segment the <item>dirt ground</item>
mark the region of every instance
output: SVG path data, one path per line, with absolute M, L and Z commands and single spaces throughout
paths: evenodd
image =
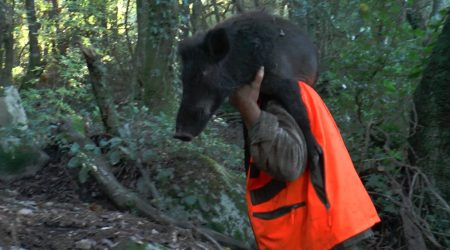
M 127 212 L 119 211 L 107 201 L 95 187 L 80 187 L 69 169 L 60 163 L 51 163 L 39 171 L 36 175 L 18 180 L 11 183 L 0 183 L 0 250 L 7 249 L 58 249 L 189 249 L 215 249 L 211 243 L 195 240 L 189 231 L 153 223 L 146 219 Z

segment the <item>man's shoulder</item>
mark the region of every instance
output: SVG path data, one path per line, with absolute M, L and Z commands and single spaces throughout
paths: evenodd
M 269 100 L 264 110 L 267 112 L 274 114 L 278 116 L 279 115 L 287 116 L 292 118 L 292 117 L 280 103 L 274 100 Z

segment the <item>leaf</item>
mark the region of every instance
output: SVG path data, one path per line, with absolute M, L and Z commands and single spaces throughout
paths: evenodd
M 101 153 L 101 152 L 100 148 L 95 145 L 96 144 L 86 144 L 84 147 L 85 150 L 92 152 L 95 154 L 100 155 Z
M 100 147 L 104 147 L 108 145 L 109 141 L 107 141 L 103 139 L 101 139 L 99 143 Z
M 186 196 L 183 200 L 188 206 L 190 206 L 194 205 L 197 201 L 197 197 L 194 195 L 188 195 L 190 196 Z
M 154 157 L 155 155 L 156 157 L 156 153 L 152 150 L 148 149 L 147 151 L 146 149 L 143 153 L 142 158 L 143 161 L 147 161 Z
M 70 149 L 70 154 L 72 155 L 76 155 L 78 153 L 80 149 L 80 145 L 77 143 L 73 143 Z
M 128 138 L 131 137 L 130 125 L 129 124 L 125 124 L 124 126 L 118 129 L 118 130 L 120 137 L 124 138 Z
M 76 157 L 72 157 L 69 161 L 67 165 L 70 168 L 74 168 L 79 166 L 80 164 L 80 162 L 79 157 L 75 156 Z
M 89 176 L 89 174 L 90 168 L 85 164 L 84 163 L 81 169 L 78 174 L 78 176 L 80 183 L 85 183 L 87 180 Z
M 395 82 L 386 79 L 386 80 L 383 81 L 383 84 L 385 88 L 388 92 L 394 92 L 396 91 Z
M 121 146 L 118 148 L 132 160 L 136 160 L 136 156 L 135 152 L 132 151 L 128 148 Z
M 201 210 L 206 211 L 204 212 L 208 212 L 210 211 L 210 207 L 203 196 L 200 196 L 199 199 L 198 199 Z
M 108 159 L 111 164 L 111 165 L 115 165 L 119 163 L 121 159 L 121 155 L 119 151 L 111 151 L 108 155 Z
M 87 144 L 84 146 L 84 150 L 85 149 L 89 151 L 94 151 L 96 149 L 96 145 L 92 144 Z
M 112 138 L 108 141 L 111 145 L 111 147 L 117 146 L 118 145 L 122 143 L 122 139 L 118 137 L 114 137 Z
M 81 134 L 85 134 L 85 126 L 83 118 L 79 116 L 75 115 L 71 117 L 72 123 L 72 127 L 73 125 L 74 130 Z

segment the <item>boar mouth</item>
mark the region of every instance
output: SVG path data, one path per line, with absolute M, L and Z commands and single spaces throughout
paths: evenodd
M 205 128 L 208 122 L 212 116 L 212 113 L 206 114 L 203 112 L 191 112 L 180 110 L 178 114 L 177 119 L 175 133 L 173 137 L 180 140 L 187 142 L 191 141 L 195 137 L 199 135 Z
M 180 140 L 187 142 L 191 141 L 193 138 L 193 136 L 191 134 L 183 132 L 176 132 L 174 136 L 173 137 Z

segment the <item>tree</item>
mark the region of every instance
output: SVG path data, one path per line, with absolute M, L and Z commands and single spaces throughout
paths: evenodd
M 414 94 L 415 109 L 413 113 L 413 117 L 416 122 L 411 129 L 411 133 L 410 142 L 413 149 L 411 159 L 413 163 L 421 167 L 425 173 L 429 174 L 446 199 L 450 200 L 450 167 L 449 169 L 450 159 L 450 98 L 450 10 L 446 16 L 444 27 L 434 47 L 427 66 L 424 71 L 422 79 Z
M 12 80 L 12 71 L 14 60 L 14 46 L 13 27 L 14 29 L 13 20 L 13 10 L 4 0 L 0 0 L 0 86 L 7 85 L 11 84 Z
M 32 78 L 40 75 L 42 71 L 41 66 L 41 57 L 39 44 L 38 39 L 38 33 L 40 25 L 37 21 L 36 15 L 35 4 L 34 0 L 26 0 L 25 3 L 26 12 L 28 24 L 29 54 L 29 62 L 27 72 L 25 79 L 25 83 L 32 79 Z
M 174 75 L 171 69 L 174 59 L 173 55 L 175 42 L 176 28 L 178 24 L 178 17 L 176 9 L 177 1 L 171 0 L 137 0 L 138 41 L 134 57 L 138 72 L 137 80 L 143 91 L 143 100 L 152 110 L 169 111 L 174 108 L 174 96 L 173 85 Z
M 202 16 L 205 12 L 204 7 L 201 0 L 193 0 L 192 7 L 192 13 L 190 16 L 191 25 L 192 29 L 192 33 L 194 33 L 198 31 L 205 30 L 207 27 L 206 19 Z

